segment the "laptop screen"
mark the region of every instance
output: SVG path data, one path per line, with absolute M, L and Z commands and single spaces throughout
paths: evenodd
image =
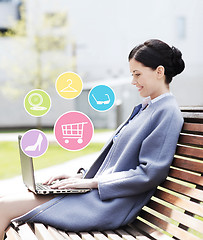
M 34 173 L 33 162 L 32 158 L 25 155 L 21 148 L 20 142 L 22 137 L 22 136 L 19 135 L 18 138 L 19 150 L 20 154 L 21 168 L 23 181 L 27 188 L 34 192 L 35 192 L 35 186 Z

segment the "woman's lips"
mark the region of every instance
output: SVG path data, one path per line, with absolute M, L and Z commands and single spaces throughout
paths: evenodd
M 139 92 L 140 91 L 143 89 L 142 85 L 141 87 L 137 87 Z

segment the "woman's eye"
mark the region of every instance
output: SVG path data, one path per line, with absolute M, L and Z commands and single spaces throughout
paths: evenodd
M 130 74 L 133 76 L 131 77 L 139 77 L 141 75 L 137 73 L 138 74 L 132 74 L 134 73 Z

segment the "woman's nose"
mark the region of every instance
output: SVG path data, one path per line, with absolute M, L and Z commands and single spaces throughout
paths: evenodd
M 136 85 L 137 83 L 136 79 L 134 77 L 131 82 L 132 85 Z

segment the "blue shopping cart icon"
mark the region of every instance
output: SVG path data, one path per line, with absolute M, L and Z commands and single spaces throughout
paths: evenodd
M 96 87 L 92 88 L 90 92 L 89 93 L 88 99 L 90 106 L 94 109 L 98 111 L 106 111 L 113 107 L 113 106 L 115 102 L 115 94 L 113 90 L 109 86 L 105 85 L 97 85 Z

